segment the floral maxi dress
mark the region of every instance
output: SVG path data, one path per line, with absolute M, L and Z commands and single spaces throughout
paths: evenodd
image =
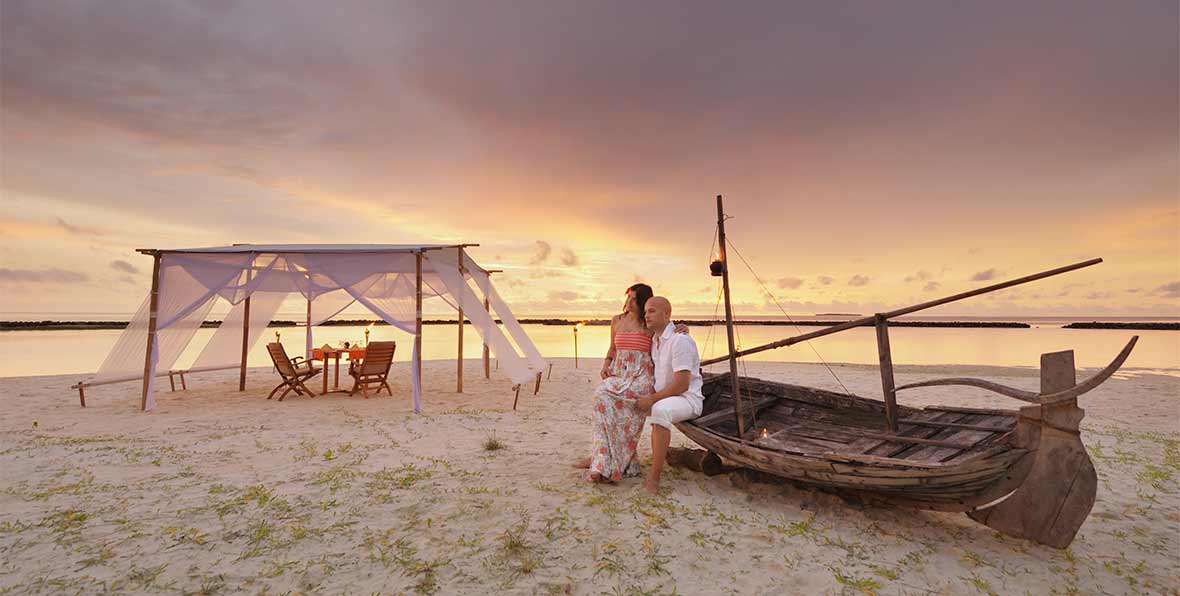
M 638 398 L 653 392 L 654 380 L 654 365 L 650 354 L 651 338 L 641 332 L 621 332 L 615 334 L 616 354 L 610 369 L 611 375 L 600 383 L 595 392 L 596 399 L 593 426 L 593 447 L 587 479 L 594 473 L 607 480 L 617 481 L 624 477 L 638 476 L 641 472 L 637 455 L 638 441 L 647 415 L 636 411 L 635 403 Z

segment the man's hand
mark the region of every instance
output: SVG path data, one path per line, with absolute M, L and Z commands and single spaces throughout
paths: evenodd
M 690 334 L 689 328 L 686 324 L 682 323 L 677 323 L 674 328 L 674 332 L 680 334 Z
M 653 398 L 654 394 L 648 394 L 637 399 L 635 405 L 636 410 L 640 412 L 649 412 L 655 402 Z
M 611 376 L 611 364 L 608 360 L 608 362 L 604 363 L 600 372 L 601 379 L 605 380 L 606 379 Z

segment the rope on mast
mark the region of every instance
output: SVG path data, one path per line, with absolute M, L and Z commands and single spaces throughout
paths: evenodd
M 727 238 L 727 243 L 739 257 L 742 262 L 747 268 L 764 291 L 771 299 L 797 331 L 803 332 L 796 323 L 781 305 L 773 293 L 771 293 L 762 280 L 749 264 L 737 248 L 733 244 L 731 240 Z M 846 387 L 832 368 L 813 345 L 808 340 L 803 342 L 810 347 L 820 361 L 844 391 L 847 395 L 851 393 Z

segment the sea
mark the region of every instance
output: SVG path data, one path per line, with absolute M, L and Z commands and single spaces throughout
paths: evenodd
M 1111 361 L 1133 335 L 1141 338 L 1122 370 L 1124 374 L 1154 373 L 1180 377 L 1180 330 L 1064 329 L 1071 322 L 1180 322 L 1180 317 L 1021 317 L 913 316 L 900 319 L 913 321 L 1010 322 L 1028 323 L 1030 328 L 894 327 L 889 331 L 894 365 L 975 365 L 1038 368 L 1040 354 L 1073 349 L 1078 368 L 1101 368 Z M 123 330 L 21 330 L 0 332 L 0 377 L 43 375 L 84 375 L 95 372 Z M 747 357 L 751 361 L 876 364 L 878 356 L 874 329 L 862 327 Z M 578 358 L 578 366 L 598 367 L 609 343 L 609 327 L 556 325 L 525 324 L 525 330 L 545 358 Z M 815 326 L 766 325 L 735 325 L 737 347 L 748 348 L 819 329 Z M 423 358 L 428 360 L 457 358 L 457 324 L 423 326 Z M 45 312 L 0 312 L 0 321 L 127 321 L 130 313 Z M 728 354 L 724 324 L 690 327 L 703 359 Z M 364 325 L 315 327 L 313 344 L 364 343 Z M 395 361 L 409 360 L 413 336 L 388 325 L 372 326 L 369 341 L 394 340 L 398 345 Z M 302 354 L 305 331 L 300 327 L 269 328 L 265 339 L 279 338 L 290 354 Z M 184 368 L 190 365 L 215 329 L 201 329 L 174 368 Z M 482 356 L 482 342 L 473 327 L 465 327 L 463 357 L 476 360 Z M 580 320 L 608 318 L 610 313 L 579 315 L 517 315 L 522 318 Z M 271 363 L 262 341 L 247 356 L 250 366 L 266 366 Z M 852 317 L 853 313 L 792 316 L 795 321 L 841 321 Z M 275 320 L 301 320 L 302 313 L 278 313 Z M 758 316 L 745 320 L 786 321 L 786 317 Z

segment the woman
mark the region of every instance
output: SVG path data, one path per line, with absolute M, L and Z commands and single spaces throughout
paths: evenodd
M 654 391 L 654 366 L 651 355 L 652 334 L 647 330 L 644 320 L 644 305 L 653 295 L 652 287 L 639 283 L 628 288 L 623 313 L 612 317 L 610 346 L 600 372 L 602 380 L 595 392 L 592 456 L 578 462 L 577 467 L 587 468 L 586 479 L 593 482 L 615 482 L 624 477 L 637 476 L 641 474 L 637 453 L 638 443 L 647 414 L 637 412 L 634 406 L 637 398 L 650 394 Z M 687 326 L 677 325 L 676 332 L 687 333 Z

